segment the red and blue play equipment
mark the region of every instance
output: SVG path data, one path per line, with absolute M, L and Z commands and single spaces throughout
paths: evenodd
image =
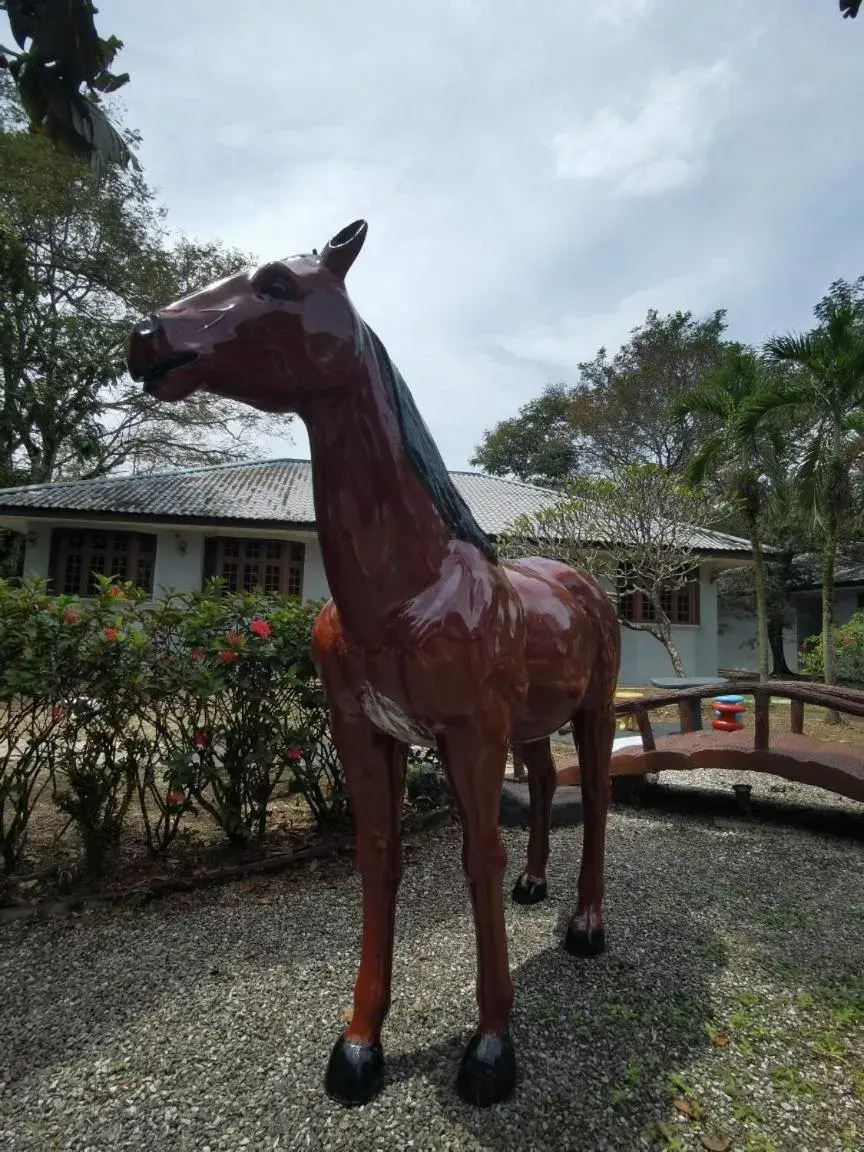
M 726 695 L 715 698 L 712 702 L 714 710 L 714 718 L 712 722 L 712 729 L 731 732 L 740 731 L 743 727 L 742 718 L 746 710 L 743 701 L 743 697 L 739 695 Z

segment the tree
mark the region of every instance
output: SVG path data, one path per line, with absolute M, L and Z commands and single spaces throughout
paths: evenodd
M 693 580 L 698 558 L 695 527 L 709 528 L 720 514 L 714 498 L 703 489 L 694 488 L 658 465 L 628 465 L 601 479 L 582 478 L 571 481 L 558 499 L 535 515 L 519 517 L 498 542 L 504 556 L 545 555 L 571 563 L 600 577 L 608 586 L 624 626 L 654 636 L 665 648 L 677 677 L 686 673 L 673 636 L 670 601 Z M 628 609 L 637 596 L 643 605 L 640 619 L 633 619 Z
M 707 373 L 719 366 L 725 354 L 725 313 L 722 309 L 703 319 L 695 319 L 691 312 L 677 312 L 663 316 L 650 309 L 642 326 L 633 329 L 628 340 L 611 359 L 602 347 L 593 360 L 579 363 L 579 382 L 569 388 L 562 384 L 550 385 L 540 397 L 522 408 L 518 416 L 487 430 L 470 463 L 493 473 L 559 485 L 570 476 L 602 476 L 636 461 L 657 464 L 681 475 L 697 450 L 700 434 L 699 421 L 672 415 L 670 405 L 678 396 L 695 388 Z
M 179 406 L 160 405 L 129 380 L 122 347 L 131 324 L 158 305 L 251 262 L 249 257 L 214 243 L 167 242 L 165 216 L 139 171 L 111 165 L 96 184 L 80 160 L 55 153 L 48 141 L 25 131 L 8 82 L 0 91 L 0 291 L 0 482 L 12 484 L 101 475 L 122 467 L 135 470 L 220 463 L 254 456 L 254 434 L 266 418 L 268 431 L 286 427 L 289 422 L 197 394 Z
M 779 451 L 773 429 L 766 427 L 766 416 L 771 410 L 764 402 L 766 396 L 773 396 L 776 382 L 760 358 L 752 349 L 735 346 L 721 367 L 706 376 L 700 385 L 681 396 L 672 407 L 673 415 L 714 418 L 714 429 L 705 437 L 689 466 L 688 476 L 692 483 L 700 485 L 713 473 L 729 498 L 743 511 L 754 560 L 754 583 L 757 625 L 758 668 L 760 680 L 767 681 L 770 671 L 770 652 L 765 561 L 762 544 L 761 522 L 766 486 L 766 459 L 769 448 Z M 761 415 L 755 420 L 747 419 L 754 404 Z
M 784 631 L 795 621 L 796 611 L 794 593 L 808 584 L 813 541 L 800 514 L 795 467 L 797 447 L 792 428 L 783 426 L 763 461 L 764 470 L 759 512 L 760 539 L 770 541 L 772 550 L 764 558 L 766 594 L 767 635 L 774 675 L 790 680 L 799 675 L 787 664 Z M 748 567 L 728 570 L 718 579 L 718 591 L 729 609 L 752 618 L 755 601 L 755 568 Z
M 520 408 L 518 416 L 498 423 L 493 429 L 485 431 L 483 442 L 475 451 L 470 463 L 494 475 L 514 476 L 526 482 L 557 488 L 578 472 L 579 461 L 571 418 L 571 392 L 561 383 L 547 386 L 543 393 Z
M 122 42 L 113 36 L 104 41 L 96 31 L 93 18 L 97 10 L 89 0 L 0 0 L 0 11 L 5 11 L 11 33 L 21 52 L 0 45 L 0 64 L 10 71 L 33 132 L 43 133 L 59 151 L 88 161 L 97 177 L 105 162 L 138 166 L 129 144 L 109 120 L 101 104 L 100 95 L 115 92 L 129 81 L 128 73 L 117 75 L 110 71 Z
M 771 360 L 801 368 L 801 374 L 791 383 L 784 384 L 752 408 L 746 419 L 752 427 L 764 412 L 786 408 L 800 413 L 808 431 L 805 446 L 797 472 L 801 507 L 821 540 L 822 625 L 825 683 L 836 683 L 834 636 L 835 575 L 838 546 L 856 525 L 858 516 L 852 477 L 853 464 L 860 459 L 864 442 L 864 276 L 852 285 L 838 280 L 814 310 L 819 325 L 805 334 L 777 336 L 767 341 L 764 349 Z M 829 713 L 832 720 L 839 721 L 837 713 Z

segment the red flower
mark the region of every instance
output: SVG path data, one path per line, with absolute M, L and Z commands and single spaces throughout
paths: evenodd
M 169 792 L 167 799 L 168 805 L 175 808 L 180 807 L 185 803 L 185 797 L 183 791 L 179 789 L 174 789 Z
M 118 631 L 112 627 L 107 627 L 103 629 L 104 639 L 109 642 L 115 642 L 118 638 Z
M 193 662 L 198 663 L 202 662 L 205 658 L 205 653 L 203 648 L 197 647 L 192 649 L 190 654 Z
M 127 599 L 124 591 L 119 585 L 110 585 L 107 589 L 107 594 L 113 598 L 122 599 Z
M 230 650 L 223 650 L 218 653 L 218 660 L 224 664 L 229 664 L 237 659 L 237 652 Z
M 302 759 L 302 753 L 300 749 L 296 748 L 288 748 L 283 750 L 283 755 L 286 760 L 295 761 Z
M 251 620 L 249 627 L 250 632 L 257 636 L 265 639 L 270 637 L 271 633 L 271 627 L 267 621 L 258 617 L 256 617 Z
M 65 621 L 69 623 L 76 623 L 79 618 L 77 613 L 70 608 L 67 608 L 65 612 L 64 617 Z
M 243 647 L 245 643 L 245 639 L 241 634 L 236 631 L 230 631 L 226 637 L 228 644 L 233 648 L 239 649 Z
M 193 736 L 193 745 L 197 748 L 202 749 L 208 746 L 210 739 L 209 735 L 207 731 L 199 728 L 195 732 Z

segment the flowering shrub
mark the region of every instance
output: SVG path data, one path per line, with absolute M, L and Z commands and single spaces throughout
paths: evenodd
M 846 623 L 834 629 L 837 678 L 841 683 L 856 685 L 864 684 L 864 612 L 856 612 Z M 799 650 L 799 665 L 802 671 L 812 679 L 819 680 L 824 677 L 823 646 L 821 634 L 806 638 L 802 643 Z
M 80 835 L 88 873 L 100 873 L 107 855 L 121 837 L 127 811 L 134 796 L 137 770 L 148 750 L 142 719 L 153 673 L 147 661 L 147 632 L 141 627 L 140 606 L 145 593 L 126 590 L 102 578 L 96 595 L 85 608 L 63 608 L 63 631 L 72 642 L 64 671 L 64 690 L 54 706 L 57 723 L 51 738 L 55 804 L 70 817 Z
M 313 816 L 320 825 L 343 813 L 346 795 L 328 733 L 326 698 L 317 685 L 310 649 L 311 631 L 319 606 L 255 594 L 219 594 L 215 583 L 203 591 L 180 597 L 179 609 L 163 603 L 163 621 L 154 658 L 157 684 L 154 691 L 163 755 L 162 787 L 176 797 L 155 833 L 161 845 L 177 816 L 177 796 L 207 812 L 234 842 L 265 834 L 269 798 L 283 779 L 306 798 Z M 165 614 L 173 612 L 171 627 L 165 628 Z M 156 778 L 151 775 L 148 785 L 152 796 Z
M 34 582 L 12 594 L 6 582 L 0 581 L 0 758 L 0 850 L 4 872 L 13 871 L 25 846 L 28 822 L 34 807 L 53 777 L 50 737 L 64 715 L 56 702 L 62 694 L 66 664 L 64 657 L 74 640 L 63 631 L 64 609 L 47 595 L 44 583 Z
M 6 872 L 15 868 L 25 844 L 28 820 L 40 796 L 49 796 L 76 826 L 89 870 L 98 871 L 120 835 L 132 804 L 137 799 L 145 841 L 152 852 L 166 850 L 188 814 L 206 811 L 234 843 L 264 836 L 273 790 L 281 783 L 305 798 L 315 822 L 322 825 L 345 814 L 347 803 L 340 768 L 330 737 L 326 702 L 310 654 L 311 629 L 320 606 L 261 594 L 224 593 L 215 582 L 202 591 L 148 600 L 142 591 L 103 579 L 90 600 L 49 596 L 44 581 L 32 580 L 15 586 L 0 581 L 0 712 L 4 731 L 0 748 L 0 854 Z

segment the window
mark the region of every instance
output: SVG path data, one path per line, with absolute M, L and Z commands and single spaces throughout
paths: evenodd
M 272 539 L 232 538 L 217 538 L 208 539 L 205 566 L 205 578 L 220 577 L 229 591 L 259 591 L 302 598 L 302 590 L 305 547 L 302 543 Z
M 156 536 L 151 534 L 99 530 L 55 529 L 52 534 L 52 555 L 51 574 L 54 587 L 58 593 L 88 596 L 96 593 L 95 574 L 128 581 L 152 594 L 156 551 Z
M 661 595 L 661 605 L 672 624 L 685 625 L 698 625 L 700 621 L 700 584 L 699 569 L 694 569 L 688 576 L 686 583 L 681 586 L 664 590 Z M 639 591 L 620 592 L 618 600 L 618 613 L 622 619 L 633 623 L 642 622 L 647 623 L 656 619 L 655 607 L 648 596 Z M 619 577 L 619 590 L 628 586 L 631 590 L 636 582 L 625 570 Z

